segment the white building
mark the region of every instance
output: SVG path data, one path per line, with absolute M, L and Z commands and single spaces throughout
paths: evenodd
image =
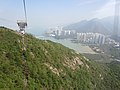
M 99 44 L 104 44 L 105 42 L 105 36 L 99 33 L 77 33 L 77 40 L 84 43 Z

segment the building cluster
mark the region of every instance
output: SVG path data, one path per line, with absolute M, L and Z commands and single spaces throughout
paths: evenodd
M 55 27 L 57 28 L 52 28 L 47 32 L 48 36 L 56 37 L 57 36 L 72 36 L 76 33 L 75 30 L 63 30 L 62 27 Z
M 61 38 L 64 39 L 69 38 L 74 39 L 71 41 L 76 42 L 78 42 L 88 44 L 105 44 L 106 40 L 106 39 L 105 35 L 98 33 L 89 32 L 88 34 L 88 32 L 84 33 L 76 33 L 75 30 L 63 30 L 62 27 L 58 27 L 54 28 L 50 28 L 48 32 L 47 30 L 47 36 L 53 37 L 61 39 Z
M 114 39 L 108 38 L 106 40 L 107 45 L 108 44 L 114 45 L 114 47 L 116 47 L 120 48 L 120 42 L 116 42 Z
M 77 33 L 77 39 L 79 42 L 91 44 L 105 44 L 105 35 L 98 33 Z

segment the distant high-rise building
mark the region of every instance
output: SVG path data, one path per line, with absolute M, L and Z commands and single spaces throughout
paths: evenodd
M 119 16 L 120 4 L 120 0 L 114 0 L 116 1 L 115 4 L 115 11 L 114 22 L 114 26 L 113 35 L 113 39 L 118 40 L 118 36 L 119 24 Z
M 105 35 L 103 35 L 99 33 L 93 33 L 89 32 L 91 33 L 77 33 L 77 39 L 79 42 L 91 44 L 105 44 L 105 37 L 106 39 Z

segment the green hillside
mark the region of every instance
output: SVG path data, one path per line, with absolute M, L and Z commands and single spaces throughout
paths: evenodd
M 46 40 L 41 40 L 37 39 L 31 35 L 26 34 L 28 35 L 25 35 L 25 41 L 27 49 L 25 53 L 25 57 L 27 61 L 29 70 L 28 89 L 29 90 L 120 90 L 120 64 L 115 62 L 114 62 L 110 64 L 102 64 L 88 60 L 88 59 L 72 50 L 69 49 L 60 44 L 56 43 Z M 22 49 L 21 39 L 22 37 L 16 32 L 12 30 L 2 27 L 0 29 L 0 90 L 23 90 L 24 86 L 23 81 L 25 77 L 23 73 L 23 67 L 22 52 L 21 47 Z

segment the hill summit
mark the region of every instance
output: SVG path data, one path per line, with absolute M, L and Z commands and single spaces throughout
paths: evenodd
M 118 62 L 117 65 L 112 63 L 111 65 L 101 64 L 97 63 L 90 60 L 80 54 L 77 54 L 75 51 L 63 46 L 63 45 L 49 41 L 50 40 L 41 40 L 37 39 L 31 35 L 27 34 L 25 36 L 25 42 L 27 49 L 25 53 L 25 58 L 27 61 L 28 66 L 29 70 L 28 85 L 28 90 L 119 90 L 120 88 L 120 75 L 119 77 L 120 71 Z M 23 66 L 22 53 L 21 46 L 22 48 L 21 39 L 21 35 L 15 31 L 8 29 L 4 27 L 1 27 L 0 30 L 0 81 L 0 90 L 23 90 L 24 86 L 23 85 L 23 81 L 25 77 L 23 73 Z M 116 71 L 115 72 L 113 68 L 114 67 L 118 70 Z

